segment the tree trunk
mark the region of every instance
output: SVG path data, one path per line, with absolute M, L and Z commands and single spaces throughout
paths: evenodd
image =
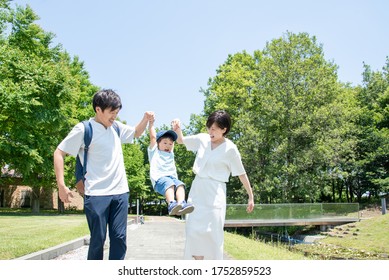
M 61 200 L 59 196 L 59 191 L 58 194 L 58 198 L 57 196 L 58 202 L 58 212 L 61 214 L 63 214 L 65 210 L 65 208 L 64 204 Z
M 342 184 L 338 184 L 338 190 L 339 202 L 340 202 L 344 201 L 342 200 L 343 186 Z
M 42 188 L 38 187 L 32 187 L 31 197 L 31 201 L 32 213 L 39 213 L 40 211 L 40 189 Z

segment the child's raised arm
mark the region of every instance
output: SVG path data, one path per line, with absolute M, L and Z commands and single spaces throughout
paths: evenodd
M 171 123 L 173 131 L 175 131 L 178 137 L 176 141 L 179 144 L 183 144 L 183 136 L 181 128 L 180 120 L 178 119 L 174 119 Z
M 156 143 L 156 132 L 154 126 L 154 119 L 150 120 L 149 121 L 149 128 L 150 142 L 149 146 L 150 148 L 154 147 L 154 146 Z

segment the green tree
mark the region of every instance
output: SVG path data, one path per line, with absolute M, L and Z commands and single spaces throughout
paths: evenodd
M 348 185 L 352 173 L 350 168 L 355 162 L 355 152 L 357 140 L 356 127 L 354 123 L 355 116 L 359 114 L 359 109 L 356 100 L 356 90 L 346 85 L 345 85 L 336 97 L 334 101 L 330 106 L 332 113 L 332 117 L 326 119 L 330 124 L 331 130 L 325 132 L 322 137 L 326 141 L 320 141 L 316 143 L 317 151 L 323 153 L 323 165 L 321 178 L 323 183 L 323 188 L 321 189 L 320 200 L 329 201 L 343 201 L 344 197 L 344 191 L 346 191 L 346 199 L 351 202 L 350 190 Z
M 146 185 L 146 178 L 147 172 L 146 167 L 144 164 L 144 155 L 141 149 L 139 144 L 127 144 L 123 146 L 123 152 L 124 160 L 128 182 L 130 190 L 130 208 L 132 205 L 132 201 L 139 199 L 143 201 L 147 198 L 150 192 L 150 189 L 148 185 Z
M 326 158 L 331 152 L 331 144 L 328 139 L 328 135 L 337 135 L 334 131 L 341 122 L 341 113 L 333 110 L 337 97 L 342 93 L 343 87 L 337 80 L 337 65 L 325 60 L 322 46 L 317 43 L 316 38 L 305 33 L 295 34 L 288 32 L 281 38 L 272 40 L 263 51 L 255 51 L 253 57 L 245 52 L 229 56 L 227 60 L 217 71 L 217 76 L 209 80 L 209 88 L 204 91 L 206 99 L 204 110 L 206 114 L 216 109 L 225 109 L 231 113 L 234 123 L 230 136 L 237 144 L 241 152 L 243 160 L 257 196 L 264 202 L 291 202 L 316 200 L 325 186 L 322 179 L 326 176 Z M 231 195 L 239 195 L 233 186 Z
M 33 201 L 34 211 L 39 211 L 39 195 L 42 187 L 53 187 L 55 183 L 52 160 L 52 154 L 58 144 L 74 123 L 76 118 L 82 114 L 77 108 L 86 109 L 85 97 L 89 95 L 93 87 L 88 80 L 88 76 L 81 63 L 76 59 L 72 60 L 67 53 L 62 51 L 61 46 L 51 46 L 54 35 L 43 30 L 34 22 L 39 18 L 29 6 L 23 8 L 19 6 L 14 10 L 1 10 L 1 22 L 0 71 L 0 136 L 1 166 L 7 165 L 23 177 L 24 184 L 31 186 L 33 190 Z
M 192 152 L 187 150 L 184 145 L 175 144 L 174 150 L 175 156 L 176 165 L 178 177 L 181 181 L 185 183 L 186 187 L 186 198 L 187 198 L 193 181 L 195 176 L 192 169 L 195 158 L 195 154 Z M 188 130 L 190 129 L 182 126 L 183 135 L 191 135 L 195 133 L 195 132 Z M 195 118 L 194 114 L 191 119 Z
M 364 193 L 368 192 L 376 197 L 381 192 L 388 192 L 389 188 L 388 172 L 389 168 L 389 124 L 388 119 L 389 105 L 389 61 L 388 57 L 386 63 L 381 72 L 379 71 L 373 72 L 368 65 L 364 65 L 363 82 L 363 86 L 359 88 L 356 98 L 360 109 L 360 112 L 355 119 L 355 123 L 357 128 L 358 138 L 355 163 L 352 167 L 353 175 L 350 179 L 352 180 L 350 184 L 352 194 L 356 195 L 359 201 Z

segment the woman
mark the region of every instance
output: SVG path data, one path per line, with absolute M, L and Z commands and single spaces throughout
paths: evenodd
M 209 134 L 201 133 L 196 135 L 184 137 L 181 130 L 179 120 L 172 121 L 173 128 L 178 136 L 177 143 L 185 145 L 187 149 L 196 152 L 196 158 L 193 166 L 193 170 L 196 175 L 191 187 L 188 200 L 195 205 L 196 209 L 193 213 L 189 214 L 186 221 L 186 240 L 184 258 L 200 260 L 205 259 L 223 260 L 224 230 L 223 232 L 226 210 L 226 182 L 228 182 L 229 176 L 238 176 L 248 194 L 248 200 L 247 213 L 252 212 L 254 207 L 254 201 L 252 189 L 241 160 L 240 154 L 235 144 L 225 137 L 231 128 L 231 120 L 229 114 L 224 111 L 216 111 L 209 116 L 206 125 Z

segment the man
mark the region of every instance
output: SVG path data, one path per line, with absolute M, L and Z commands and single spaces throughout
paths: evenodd
M 127 250 L 126 242 L 129 189 L 125 171 L 122 149 L 121 143 L 132 143 L 134 138 L 141 137 L 149 121 L 154 119 L 154 112 L 146 112 L 137 126 L 131 127 L 115 120 L 122 107 L 120 97 L 112 89 L 98 91 L 93 98 L 93 108 L 95 112 L 95 117 L 89 120 L 92 127 L 93 135 L 88 151 L 87 168 L 85 176 L 84 188 L 84 208 L 91 236 L 88 254 L 88 260 L 102 260 L 107 230 L 108 225 L 110 242 L 109 260 L 123 260 Z M 79 156 L 82 165 L 84 152 L 84 124 L 79 122 L 59 145 L 54 153 L 54 166 L 60 198 L 64 203 L 68 203 L 73 196 L 64 181 L 64 160 L 66 155 Z M 121 135 L 119 135 L 112 126 L 115 122 Z

